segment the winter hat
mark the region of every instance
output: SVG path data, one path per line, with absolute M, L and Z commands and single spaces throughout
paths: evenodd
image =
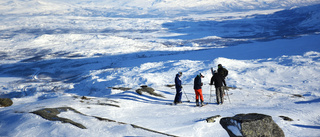
M 222 65 L 220 64 L 218 64 L 218 68 L 220 68 L 221 67 L 222 69 Z
M 182 76 L 182 72 L 178 72 L 178 75 L 181 76 Z

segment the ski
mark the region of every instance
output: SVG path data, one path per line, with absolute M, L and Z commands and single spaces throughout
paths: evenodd
M 166 105 L 170 105 L 174 106 L 177 105 L 181 105 L 183 103 L 174 104 L 176 103 L 166 103 Z
M 214 71 L 212 66 L 211 68 L 211 72 L 213 76 L 214 75 Z
M 174 104 L 176 103 L 164 103 L 167 105 L 179 105 L 183 104 L 190 103 L 189 99 L 188 101 L 182 101 L 182 103 Z
M 199 106 L 202 107 L 208 105 L 208 103 L 204 103 L 206 104 Z
M 202 107 L 208 105 L 208 103 L 203 104 L 205 105 L 201 105 L 197 106 L 197 105 L 194 107 Z
M 173 103 L 166 103 L 166 105 L 176 105 Z

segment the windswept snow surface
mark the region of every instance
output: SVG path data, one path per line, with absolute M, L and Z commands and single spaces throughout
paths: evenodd
M 14 105 L 0 109 L 0 136 L 141 136 L 164 136 L 164 135 L 137 128 L 131 124 L 168 134 L 178 136 L 211 136 L 224 137 L 228 135 L 218 122 L 206 123 L 205 118 L 217 115 L 228 117 L 241 113 L 260 113 L 270 115 L 282 129 L 286 136 L 315 137 L 320 136 L 320 84 L 320 0 L 312 0 L 188 0 L 75 0 L 71 1 L 59 0 L 0 0 L 0 98 L 12 98 Z M 211 98 L 209 82 L 211 77 L 210 67 L 216 68 L 219 63 L 229 70 L 227 85 L 236 88 L 229 90 L 224 105 L 216 105 L 214 90 Z M 78 114 L 72 111 L 61 112 L 58 116 L 72 120 L 85 126 L 88 129 L 81 129 L 71 124 L 47 120 L 30 112 L 45 108 L 55 108 L 57 107 L 71 107 L 85 115 Z M 205 74 L 203 90 L 205 102 L 210 102 L 207 106 L 199 108 L 195 106 L 194 100 L 193 79 L 199 73 Z M 183 72 L 183 101 L 191 100 L 175 106 L 166 105 L 173 102 L 176 90 L 165 85 L 174 84 L 174 77 L 179 71 Z M 165 97 L 157 97 L 144 92 L 141 96 L 134 91 L 142 85 L 147 85 L 155 89 L 155 92 Z M 287 116 L 295 120 L 291 122 L 282 120 L 279 116 Z M 93 117 L 99 117 L 116 121 L 112 122 L 101 121 Z M 110 87 L 123 87 L 131 89 L 121 90 Z M 89 100 L 80 99 L 85 95 Z M 298 97 L 292 94 L 303 96 Z

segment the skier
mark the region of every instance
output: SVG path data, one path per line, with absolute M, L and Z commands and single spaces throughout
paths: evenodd
M 176 94 L 175 96 L 174 103 L 175 105 L 183 102 L 181 102 L 182 93 L 181 91 L 182 87 L 182 83 L 180 77 L 182 76 L 182 72 L 178 72 L 180 73 L 176 74 L 175 81 Z
M 228 70 L 225 68 L 220 64 L 218 64 L 218 73 L 222 75 L 220 76 L 222 76 L 224 85 L 226 86 L 225 78 L 226 78 L 228 74 Z
M 195 77 L 194 82 L 194 88 L 196 96 L 196 106 L 200 106 L 199 103 L 199 96 L 201 100 L 201 106 L 205 105 L 204 104 L 204 101 L 202 92 L 202 88 L 203 84 L 201 80 L 201 78 L 204 78 L 204 76 L 200 73 Z
M 218 106 L 219 104 L 223 104 L 224 94 L 222 87 L 224 83 L 225 87 L 226 86 L 222 75 L 221 74 L 216 72 L 215 70 L 214 73 L 214 74 L 211 79 L 210 85 L 213 85 L 214 83 L 216 90 L 216 98 Z

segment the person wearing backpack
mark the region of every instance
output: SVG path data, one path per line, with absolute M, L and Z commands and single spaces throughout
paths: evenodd
M 178 104 L 183 102 L 181 102 L 182 93 L 181 88 L 182 90 L 182 83 L 180 77 L 182 76 L 182 72 L 178 72 L 180 73 L 176 74 L 175 81 L 176 95 L 175 94 L 174 104 Z
M 220 64 L 218 64 L 218 73 L 222 76 L 223 80 L 224 81 L 222 81 L 225 86 L 227 86 L 225 80 L 225 79 L 228 75 L 228 70 L 225 68 Z
M 202 92 L 202 88 L 203 84 L 201 80 L 201 78 L 204 78 L 204 76 L 200 73 L 195 77 L 194 82 L 194 88 L 196 96 L 196 106 L 200 106 L 199 101 L 199 96 L 201 101 L 201 106 L 204 106 L 204 100 Z
M 224 92 L 222 88 L 225 83 L 223 77 L 219 72 L 218 74 L 215 70 L 214 73 L 214 74 L 211 79 L 210 85 L 215 85 L 216 91 L 216 98 L 218 106 L 219 104 L 223 104 L 224 100 Z

